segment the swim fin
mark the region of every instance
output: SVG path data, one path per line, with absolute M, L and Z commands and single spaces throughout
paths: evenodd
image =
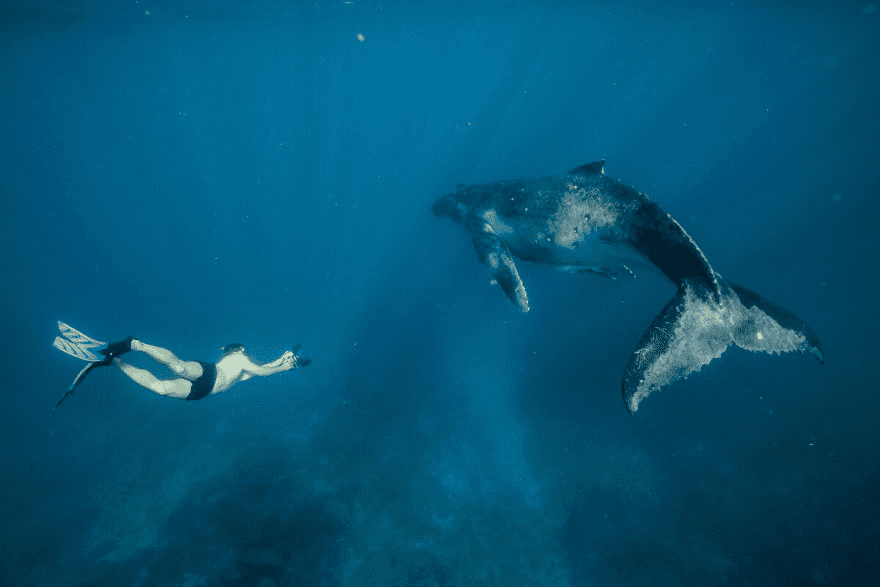
M 64 323 L 59 320 L 58 325 L 61 336 L 56 337 L 53 342 L 53 346 L 65 353 L 85 361 L 89 362 L 77 375 L 64 394 L 55 405 L 53 410 L 57 409 L 66 398 L 73 394 L 76 388 L 95 367 L 106 366 L 112 364 L 112 358 L 130 350 L 132 337 L 110 345 L 92 338 Z M 97 352 L 104 355 L 103 359 L 95 354 L 92 350 L 101 347 L 105 347 Z
M 91 362 L 82 369 L 77 375 L 67 390 L 58 401 L 53 408 L 53 411 L 57 409 L 66 398 L 73 394 L 76 388 L 85 378 L 91 370 L 97 367 L 110 365 L 113 360 L 109 358 L 102 361 Z
M 99 347 L 105 347 L 106 343 L 94 339 L 86 335 L 59 320 L 58 325 L 61 336 L 56 337 L 53 343 L 54 347 L 70 355 L 82 360 L 93 362 L 99 362 L 103 360 L 92 352 L 92 349 Z

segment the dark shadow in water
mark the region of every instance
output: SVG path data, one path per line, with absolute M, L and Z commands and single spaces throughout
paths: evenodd
M 7 34 L 18 36 L 43 35 L 65 30 L 76 26 L 85 21 L 88 14 L 97 8 L 87 7 L 78 2 L 54 1 L 37 2 L 32 0 L 20 0 L 18 1 L 4 1 L 0 6 L 0 30 Z
M 206 584 L 222 586 L 270 584 L 281 585 L 334 585 L 340 583 L 335 571 L 339 564 L 345 532 L 343 523 L 311 496 L 287 471 L 291 456 L 281 448 L 269 448 L 264 455 L 249 457 L 247 463 L 236 463 L 224 473 L 192 485 L 180 505 L 159 531 L 158 546 L 140 551 L 132 558 L 122 562 L 96 563 L 92 568 L 91 577 L 78 585 L 164 585 L 185 584 L 190 576 L 205 576 Z

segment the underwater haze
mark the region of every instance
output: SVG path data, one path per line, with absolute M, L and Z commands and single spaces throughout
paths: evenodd
M 880 572 L 880 311 L 880 3 L 857 1 L 366 1 L 4 0 L 0 5 L 0 160 L 3 365 L 0 460 L 0 584 L 20 586 L 678 586 L 819 586 L 872 584 Z M 431 203 L 461 185 L 552 175 L 604 158 L 608 175 L 646 194 L 683 225 L 717 271 L 805 319 L 823 342 L 825 366 L 805 354 L 768 355 L 732 348 L 700 371 L 649 396 L 631 416 L 620 394 L 623 370 L 644 331 L 677 290 L 662 274 L 623 279 L 555 272 L 549 265 L 517 262 L 532 310 L 519 313 L 477 258 L 468 233 L 431 213 Z M 96 369 L 56 411 L 51 410 L 84 363 L 51 347 L 60 320 L 103 342 L 133 336 L 190 360 L 217 361 L 223 344 L 242 342 L 258 361 L 271 361 L 300 342 L 311 366 L 240 383 L 227 392 L 190 403 L 151 393 L 114 368 Z M 173 377 L 140 352 L 128 354 L 133 364 Z

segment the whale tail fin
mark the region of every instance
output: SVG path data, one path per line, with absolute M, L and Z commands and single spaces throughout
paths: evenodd
M 723 354 L 732 343 L 747 350 L 771 353 L 796 352 L 809 352 L 824 364 L 824 356 L 818 337 L 806 323 L 787 311 L 745 288 L 724 281 L 718 276 L 721 293 L 720 298 L 699 279 L 682 280 L 678 293 L 664 308 L 647 329 L 626 366 L 622 384 L 623 398 L 630 412 L 636 412 L 641 401 L 651 393 L 664 386 L 687 377 Z

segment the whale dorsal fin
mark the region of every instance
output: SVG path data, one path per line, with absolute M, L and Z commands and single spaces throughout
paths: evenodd
M 601 160 L 582 165 L 571 170 L 568 173 L 573 175 L 578 174 L 584 175 L 589 174 L 603 174 L 605 161 L 604 159 Z

